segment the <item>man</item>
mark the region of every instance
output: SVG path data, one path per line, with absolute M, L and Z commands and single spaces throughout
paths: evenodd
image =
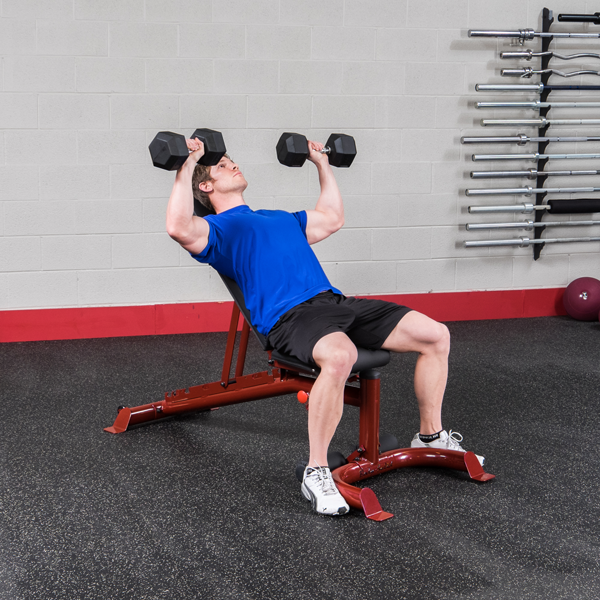
M 187 140 L 190 156 L 178 172 L 168 205 L 166 225 L 168 234 L 200 262 L 207 262 L 236 281 L 242 290 L 254 324 L 278 350 L 319 366 L 320 372 L 311 391 L 308 423 L 310 454 L 301 489 L 317 513 L 335 515 L 347 513 L 349 507 L 337 489 L 327 466 L 327 449 L 342 415 L 344 386 L 357 357 L 357 346 L 386 349 L 395 352 L 418 352 L 414 383 L 420 414 L 420 431 L 410 444 L 414 447 L 446 448 L 462 451 L 460 434 L 447 433 L 442 427 L 441 408 L 447 379 L 450 338 L 447 327 L 409 308 L 377 300 L 346 298 L 330 284 L 310 246 L 338 231 L 344 223 L 343 201 L 322 143 L 309 142 L 309 159 L 317 168 L 321 191 L 315 209 L 291 214 L 283 211 L 253 211 L 244 203 L 243 194 L 248 184 L 237 165 L 225 155 L 215 167 L 196 165 L 204 152 L 202 141 Z M 217 214 L 202 218 L 193 215 L 194 195 Z

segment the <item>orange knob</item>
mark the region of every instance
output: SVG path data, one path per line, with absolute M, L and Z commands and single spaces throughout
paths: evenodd
M 297 398 L 300 403 L 304 404 L 308 402 L 309 398 L 309 393 L 308 393 L 304 391 L 299 391 L 297 394 Z

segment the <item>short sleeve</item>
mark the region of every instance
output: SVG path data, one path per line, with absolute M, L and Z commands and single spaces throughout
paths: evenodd
M 298 211 L 291 214 L 297 219 L 297 220 L 305 237 L 306 237 L 307 215 L 306 211 Z
M 194 254 L 190 253 L 191 257 L 198 261 L 202 263 L 210 263 L 215 251 L 218 236 L 216 234 L 214 223 L 212 222 L 211 215 L 206 215 L 205 219 L 209 224 L 209 231 L 208 242 L 204 249 L 198 254 Z

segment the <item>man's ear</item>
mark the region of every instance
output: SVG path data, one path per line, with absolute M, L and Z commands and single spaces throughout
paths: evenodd
M 212 183 L 209 179 L 208 181 L 201 182 L 199 185 L 199 189 L 205 193 L 209 193 L 213 191 L 213 188 Z

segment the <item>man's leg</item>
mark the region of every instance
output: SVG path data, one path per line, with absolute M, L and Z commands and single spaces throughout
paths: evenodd
M 309 431 L 310 456 L 308 465 L 304 472 L 301 489 L 304 497 L 311 501 L 313 509 L 319 513 L 329 515 L 342 515 L 348 513 L 349 507 L 337 488 L 328 467 L 327 450 L 342 415 L 344 386 L 357 357 L 356 347 L 344 333 L 336 332 L 324 336 L 314 345 L 313 358 L 320 368 L 320 373 L 313 386 L 310 394 Z
M 434 434 L 442 430 L 441 410 L 448 372 L 448 358 L 450 346 L 450 335 L 447 327 L 418 312 L 411 311 L 402 318 L 383 344 L 382 348 L 396 352 L 418 352 L 419 356 L 417 360 L 414 377 L 415 393 L 418 401 L 420 413 L 420 433 L 424 435 Z
M 342 416 L 344 386 L 357 359 L 357 350 L 355 346 L 345 333 L 337 332 L 326 335 L 317 342 L 313 350 L 313 358 L 321 370 L 311 390 L 308 423 L 310 453 L 309 466 L 327 466 L 327 449 Z

